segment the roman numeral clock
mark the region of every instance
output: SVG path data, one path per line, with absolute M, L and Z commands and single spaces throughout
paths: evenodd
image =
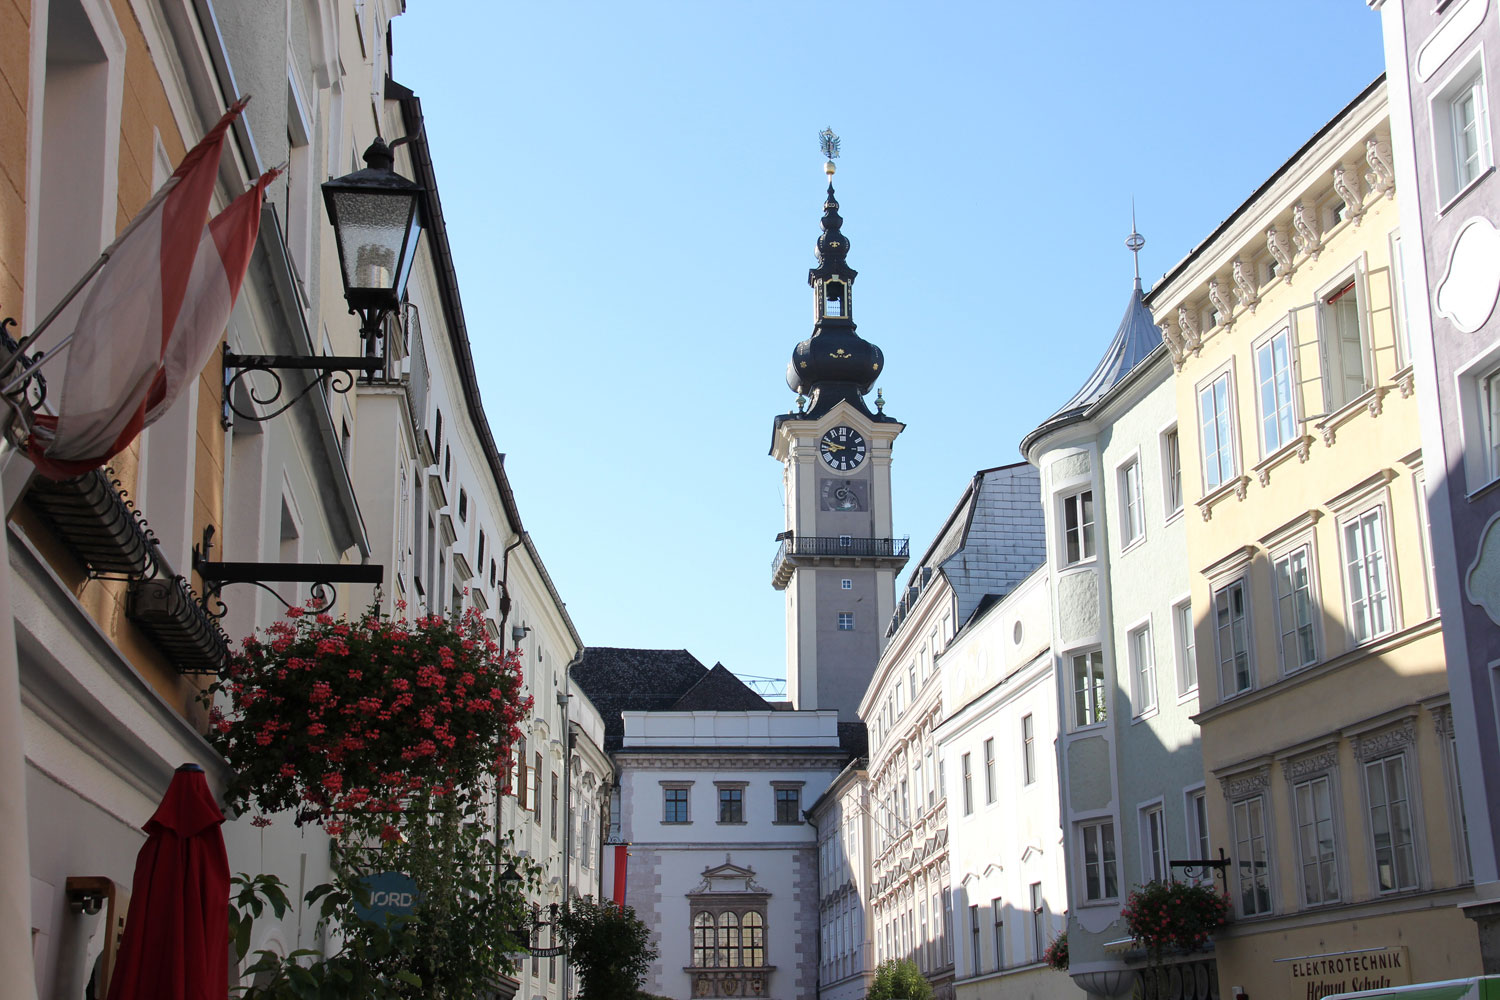
M 853 317 L 852 292 L 857 272 L 847 264 L 848 247 L 832 182 L 838 138 L 826 131 L 822 138 L 829 181 L 816 251 L 817 264 L 808 274 L 814 302 L 813 334 L 793 349 L 786 382 L 797 395 L 797 410 L 775 417 L 771 455 L 783 464 L 785 522 L 773 566 L 772 585 L 787 597 L 788 696 L 796 709 L 837 709 L 842 721 L 858 721 L 857 708 L 877 663 L 894 606 L 895 578 L 907 561 L 907 541 L 893 535 L 890 480 L 892 446 L 905 425 L 885 413 L 883 396 L 877 394 L 873 411 L 865 401 L 885 363 L 880 348 L 858 335 Z

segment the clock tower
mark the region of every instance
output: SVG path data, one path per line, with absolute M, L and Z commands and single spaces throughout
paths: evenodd
M 878 395 L 873 413 L 864 400 L 883 368 L 883 352 L 857 334 L 851 301 L 856 272 L 847 263 L 848 248 L 832 182 L 838 138 L 823 133 L 829 183 L 816 251 L 817 266 L 808 271 L 815 309 L 812 335 L 794 348 L 786 383 L 798 396 L 798 410 L 775 418 L 771 455 L 783 464 L 785 523 L 773 568 L 772 585 L 786 594 L 787 690 L 794 709 L 838 709 L 841 721 L 858 721 L 857 707 L 874 672 L 894 608 L 895 576 L 908 560 L 907 539 L 893 537 L 890 478 L 892 447 L 904 425 L 884 412 L 884 402 Z

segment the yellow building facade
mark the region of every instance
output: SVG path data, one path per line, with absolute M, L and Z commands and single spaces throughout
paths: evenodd
M 1214 940 L 1222 997 L 1315 999 L 1328 993 L 1480 973 L 1473 932 L 1457 908 L 1470 886 L 1438 610 L 1432 585 L 1417 412 L 1402 313 L 1399 217 L 1383 80 L 1378 80 L 1328 124 L 1155 287 L 1146 302 L 1175 356 L 1178 424 L 1174 439 L 1188 514 L 1188 539 L 1210 848 L 1223 854 L 1234 916 Z

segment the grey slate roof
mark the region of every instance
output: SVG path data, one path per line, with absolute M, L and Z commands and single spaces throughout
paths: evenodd
M 773 707 L 719 663 L 711 671 L 686 650 L 663 650 L 610 647 L 587 647 L 570 676 L 596 706 L 604 722 L 606 752 L 619 751 L 623 740 L 622 711 L 684 711 L 701 710 L 766 711 Z
M 1089 407 L 1103 399 L 1135 369 L 1163 344 L 1162 334 L 1144 303 L 1141 281 L 1137 278 L 1118 329 L 1095 369 L 1076 393 L 1057 411 L 1023 439 L 1021 447 L 1024 454 L 1033 441 L 1054 429 L 1084 418 Z
M 959 627 L 971 619 L 987 596 L 1004 597 L 1045 560 L 1045 531 L 1038 470 L 1026 462 L 977 472 L 942 530 L 910 577 L 887 634 L 893 634 L 934 575 L 940 572 L 948 581 L 956 597 Z

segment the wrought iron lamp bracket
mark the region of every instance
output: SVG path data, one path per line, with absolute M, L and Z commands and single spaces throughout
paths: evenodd
M 16 358 L 16 366 L 20 369 L 19 373 L 8 364 L 19 346 L 19 340 L 10 334 L 10 328 L 17 324 L 13 317 L 0 318 L 0 352 L 4 353 L 0 360 L 0 369 L 6 369 L 0 384 L 6 385 L 15 384 L 16 388 L 7 392 L 7 396 L 12 396 L 17 405 L 23 405 L 33 411 L 40 408 L 46 397 L 46 378 L 38 371 L 32 371 L 44 357 L 41 351 Z
M 1212 870 L 1220 883 L 1222 891 L 1227 895 L 1229 891 L 1227 879 L 1227 875 L 1230 859 L 1220 846 L 1217 858 L 1169 860 L 1168 864 L 1171 869 L 1182 869 L 1184 876 L 1190 879 L 1200 878 Z
M 234 417 L 256 422 L 269 420 L 283 413 L 318 386 L 325 385 L 334 392 L 347 393 L 354 385 L 356 371 L 370 377 L 384 370 L 385 358 L 375 353 L 349 356 L 243 355 L 232 352 L 226 343 L 223 349 L 224 382 L 221 424 L 227 431 Z M 268 373 L 274 383 L 268 393 L 263 393 L 247 382 L 246 387 L 250 400 L 259 407 L 274 406 L 269 412 L 261 413 L 243 411 L 233 401 L 233 387 L 252 373 Z M 306 371 L 316 374 L 306 385 L 282 402 L 284 384 L 281 371 Z
M 208 558 L 213 545 L 214 525 L 206 525 L 202 542 L 193 549 L 193 567 L 202 580 L 203 592 L 200 603 L 206 614 L 216 619 L 224 618 L 228 609 L 220 597 L 223 587 L 232 584 L 251 584 L 271 594 L 286 608 L 294 607 L 269 583 L 309 583 L 312 599 L 304 607 L 308 612 L 319 613 L 329 610 L 337 599 L 336 583 L 380 585 L 383 581 L 383 565 L 350 565 L 315 563 L 265 563 L 212 561 Z

